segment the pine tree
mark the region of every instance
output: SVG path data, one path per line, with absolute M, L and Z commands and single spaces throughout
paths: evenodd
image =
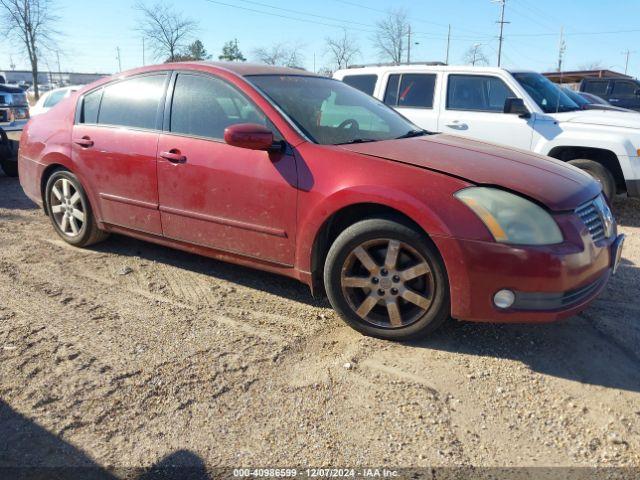
M 222 54 L 217 58 L 224 61 L 236 61 L 245 62 L 246 59 L 240 50 L 238 46 L 238 41 L 239 40 L 236 39 L 226 42 L 222 49 Z
M 192 60 L 196 61 L 207 60 L 211 58 L 211 55 L 208 54 L 203 44 L 200 40 L 196 40 L 188 46 L 186 55 Z

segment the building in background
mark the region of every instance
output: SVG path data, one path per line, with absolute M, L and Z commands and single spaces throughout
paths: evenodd
M 41 71 L 38 75 L 38 84 L 54 84 L 59 86 L 70 85 L 82 85 L 87 84 L 111 74 L 104 73 L 88 73 L 66 72 L 61 72 Z M 6 71 L 0 71 L 0 77 L 4 77 L 5 82 L 9 84 L 31 84 L 33 81 L 31 70 L 8 70 Z
M 621 73 L 606 69 L 600 69 L 598 70 L 587 70 L 573 71 L 553 72 L 543 73 L 543 75 L 553 82 L 564 85 L 577 91 L 582 80 L 586 78 L 617 78 L 632 79 L 632 77 Z

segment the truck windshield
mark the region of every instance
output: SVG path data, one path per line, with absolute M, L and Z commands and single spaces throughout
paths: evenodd
M 537 73 L 528 72 L 526 73 L 513 73 L 514 77 L 544 112 L 549 113 L 566 112 L 580 110 L 581 108 L 558 87 L 558 86 L 542 75 Z
M 313 141 L 319 144 L 340 144 L 370 142 L 402 138 L 427 134 L 385 104 L 362 92 L 340 81 L 320 77 L 297 75 L 255 75 L 245 77 L 265 94 Z

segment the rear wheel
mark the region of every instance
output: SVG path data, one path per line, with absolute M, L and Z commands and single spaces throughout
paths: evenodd
M 368 335 L 386 339 L 403 340 L 425 336 L 437 329 L 450 315 L 448 284 L 444 268 L 437 250 L 424 235 L 409 226 L 391 219 L 378 218 L 363 220 L 349 227 L 341 233 L 330 248 L 325 265 L 324 278 L 328 297 L 333 307 L 350 326 Z
M 89 202 L 85 192 L 76 176 L 67 170 L 58 170 L 51 175 L 47 182 L 45 194 L 46 192 L 47 211 L 54 227 L 59 236 L 69 244 L 80 247 L 85 247 L 103 240 L 109 235 L 105 232 L 101 231 L 98 227 Z
M 616 191 L 616 183 L 613 174 L 604 166 L 596 161 L 584 159 L 570 160 L 568 163 L 589 173 L 593 178 L 599 182 L 602 188 L 604 195 L 609 199 L 614 198 Z

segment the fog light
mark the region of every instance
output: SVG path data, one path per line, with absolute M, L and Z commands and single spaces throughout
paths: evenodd
M 498 308 L 503 309 L 507 309 L 511 307 L 515 301 L 515 295 L 513 291 L 504 289 L 506 290 L 501 290 L 495 294 L 494 299 L 494 303 Z

